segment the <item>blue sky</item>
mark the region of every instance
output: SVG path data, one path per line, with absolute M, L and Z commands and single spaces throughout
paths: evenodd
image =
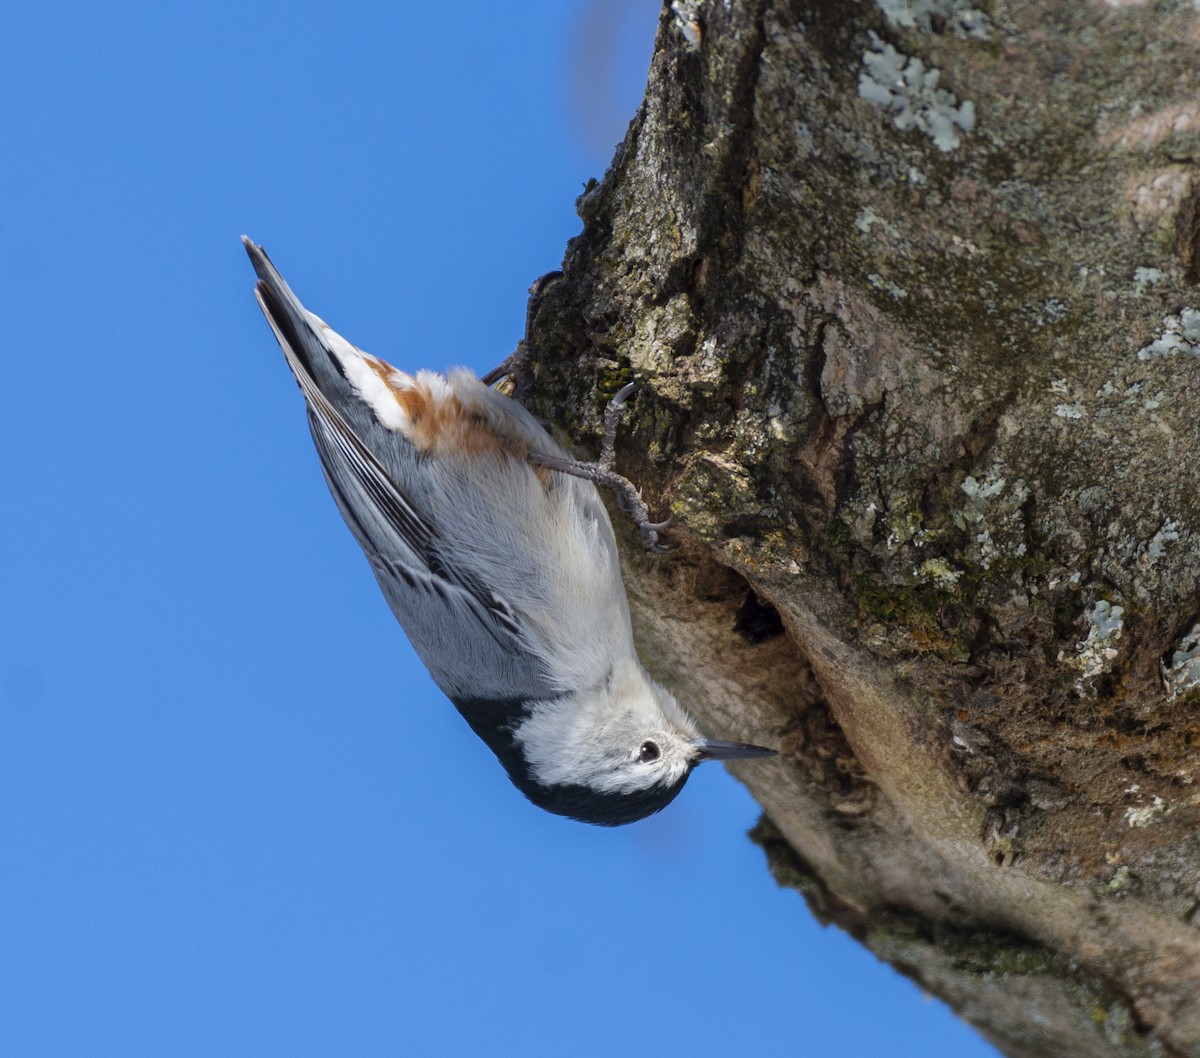
M 651 0 L 441 4 L 313 3 L 10 3 L 1 15 L 0 288 L 7 347 L 0 398 L 3 546 L 0 550 L 0 1054 L 19 1056 L 624 1055 L 786 1053 L 974 1058 L 996 1053 L 944 1009 L 836 931 L 817 927 L 797 894 L 777 890 L 744 832 L 757 819 L 756 804 L 720 767 L 706 766 L 662 816 L 613 832 L 554 818 L 528 806 L 419 667 L 323 486 L 296 389 L 254 304 L 241 232 L 263 243 L 302 298 L 354 342 L 405 367 L 493 366 L 519 339 L 528 283 L 556 265 L 578 226 L 572 202 L 588 177 L 600 175 L 639 98 L 657 11 Z

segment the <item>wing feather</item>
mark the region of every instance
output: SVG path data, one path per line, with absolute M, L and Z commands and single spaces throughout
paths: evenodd
M 254 292 L 308 405 L 310 426 L 325 473 L 339 506 L 376 572 L 433 590 L 452 606 L 464 607 L 499 646 L 510 651 L 531 649 L 521 623 L 509 605 L 469 570 L 446 562 L 438 547 L 439 531 L 416 507 L 327 396 L 310 369 L 310 362 L 337 362 L 319 330 L 261 250 L 247 241 L 247 247 L 260 278 Z M 396 444 L 408 443 L 396 435 Z

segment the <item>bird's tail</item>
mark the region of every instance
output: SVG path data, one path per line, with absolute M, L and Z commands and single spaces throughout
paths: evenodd
M 347 378 L 345 364 L 347 356 L 358 356 L 358 351 L 317 317 L 306 310 L 272 263 L 263 248 L 242 235 L 242 241 L 259 278 L 255 290 L 256 298 L 280 345 L 289 366 L 310 405 L 321 402 L 316 395 L 321 394 L 334 407 L 344 408 L 356 395 Z

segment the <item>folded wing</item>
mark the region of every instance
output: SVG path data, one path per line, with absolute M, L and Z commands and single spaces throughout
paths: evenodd
M 343 516 L 366 555 L 388 603 L 436 681 L 452 700 L 478 702 L 552 696 L 544 667 L 514 611 L 468 566 L 448 559 L 439 525 L 421 510 L 372 449 L 408 445 L 403 435 L 377 426 L 339 367 L 340 358 L 331 341 L 342 341 L 302 307 L 260 247 L 243 240 L 259 277 L 255 294 L 306 400 L 309 424 L 328 485 Z M 393 450 L 391 463 L 404 462 L 409 453 Z

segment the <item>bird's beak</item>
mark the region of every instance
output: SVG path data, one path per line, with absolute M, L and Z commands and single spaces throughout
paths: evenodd
M 699 738 L 694 743 L 697 750 L 697 761 L 762 758 L 777 755 L 776 750 L 738 742 Z

